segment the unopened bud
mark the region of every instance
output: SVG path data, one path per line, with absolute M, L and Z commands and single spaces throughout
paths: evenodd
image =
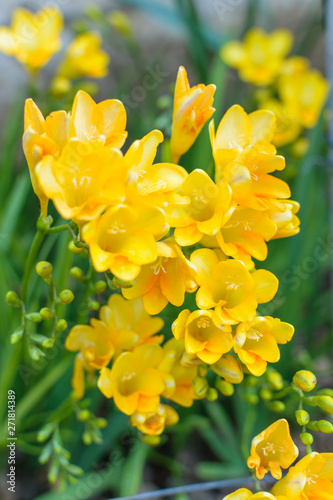
M 62 332 L 66 330 L 67 326 L 67 321 L 65 319 L 61 319 L 57 322 L 56 329 L 58 332 Z
M 218 378 L 215 383 L 216 388 L 220 391 L 220 393 L 224 395 L 225 396 L 232 396 L 234 392 L 234 386 L 229 382 L 220 378 Z
M 88 410 L 84 409 L 85 410 L 82 410 L 78 413 L 77 418 L 80 421 L 86 421 L 90 418 L 91 414 L 92 413 Z
M 331 433 L 333 432 L 333 427 L 332 423 L 326 420 L 321 420 L 317 421 L 317 426 L 319 431 L 326 434 Z
M 107 283 L 101 279 L 94 284 L 95 292 L 97 294 L 103 293 L 106 289 L 107 287 Z
M 156 446 L 160 444 L 161 440 L 161 437 L 156 435 L 144 435 L 141 439 L 143 440 L 141 441 L 152 446 Z
M 19 307 L 20 305 L 20 301 L 18 295 L 13 291 L 8 291 L 6 294 L 6 302 L 10 305 L 14 307 Z
M 133 31 L 131 23 L 128 17 L 124 12 L 116 10 L 113 10 L 108 14 L 107 19 L 110 25 L 117 31 L 125 38 L 131 38 L 133 34 Z
M 92 300 L 89 304 L 91 310 L 95 311 L 99 310 L 100 306 L 100 303 L 98 301 L 94 300 Z
M 284 383 L 281 374 L 274 370 L 268 370 L 266 374 L 266 378 L 267 382 L 273 390 L 274 390 L 278 391 L 283 389 Z
M 249 387 L 257 387 L 259 383 L 259 378 L 252 375 L 248 375 L 245 380 L 245 385 Z
M 11 337 L 10 341 L 12 345 L 16 345 L 17 344 L 21 341 L 23 334 L 25 330 L 24 327 L 19 327 L 19 328 L 15 330 L 11 336 Z
M 197 395 L 195 396 L 201 397 L 205 396 L 206 393 L 209 387 L 207 380 L 205 378 L 199 377 L 198 376 L 194 378 L 192 383 L 194 392 Z
M 38 442 L 42 442 L 46 441 L 53 431 L 54 429 L 54 424 L 52 423 L 48 423 L 38 432 L 37 436 L 37 440 Z
M 311 445 L 313 442 L 313 438 L 312 434 L 308 433 L 309 432 L 305 432 L 300 434 L 300 440 L 301 440 L 303 444 L 307 445 Z
M 308 422 L 307 426 L 310 430 L 314 431 L 318 431 L 319 430 L 318 427 L 318 422 L 316 421 L 312 421 Z
M 297 372 L 296 373 L 293 378 L 293 383 L 304 392 L 309 392 L 315 388 L 317 381 L 316 377 L 311 371 L 305 370 L 301 370 Z
M 41 309 L 40 309 L 39 313 L 41 316 L 43 320 L 48 320 L 52 318 L 53 317 L 53 313 L 51 309 L 46 307 L 45 307 Z
M 78 255 L 82 253 L 83 249 L 83 247 L 77 247 L 74 242 L 72 239 L 68 245 L 68 250 L 72 253 L 76 255 Z
M 310 416 L 308 412 L 304 410 L 297 410 L 295 414 L 298 424 L 302 426 L 307 425 L 310 420 Z M 306 444 L 311 444 L 309 443 L 303 443 Z
M 40 359 L 40 355 L 39 351 L 36 346 L 29 343 L 28 346 L 28 351 L 29 355 L 34 361 L 38 361 Z
M 259 397 L 254 393 L 245 393 L 243 397 L 244 397 L 245 401 L 252 405 L 257 405 L 259 402 Z
M 50 277 L 52 273 L 53 267 L 51 263 L 46 261 L 41 261 L 37 263 L 36 267 L 36 271 L 38 275 L 44 279 L 46 279 Z
M 107 421 L 106 419 L 102 418 L 97 418 L 95 421 L 98 428 L 101 429 L 105 428 L 106 427 L 108 422 Z
M 25 314 L 26 319 L 35 323 L 41 322 L 43 318 L 39 312 L 35 312 L 31 313 Z
M 259 393 L 260 398 L 265 401 L 268 401 L 272 399 L 272 391 L 270 389 L 266 388 L 262 388 Z
M 109 282 L 109 287 L 113 289 L 124 288 L 132 288 L 134 284 L 134 280 L 129 281 L 125 281 L 120 279 L 116 277 L 115 276 L 110 284 Z
M 59 295 L 59 298 L 63 304 L 69 304 L 73 301 L 74 297 L 73 291 L 66 289 L 62 291 L 61 291 Z
M 318 406 L 317 405 L 316 401 L 316 397 L 312 396 L 307 396 L 303 398 L 303 402 L 308 405 L 314 407 Z
M 325 412 L 331 414 L 333 414 L 333 399 L 331 396 L 325 395 L 318 395 L 320 396 L 315 396 L 315 401 L 317 405 L 318 406 Z
M 324 388 L 319 391 L 319 395 L 324 395 L 333 397 L 333 389 L 328 388 Z
M 215 388 L 211 388 L 211 387 L 207 390 L 206 395 L 206 399 L 211 402 L 217 400 L 218 398 L 218 392 Z
M 229 354 L 226 354 L 220 358 L 217 362 L 211 365 L 212 370 L 219 376 L 223 378 L 228 382 L 235 384 L 239 384 L 243 379 L 244 375 L 240 364 L 237 358 Z
M 91 444 L 93 440 L 93 438 L 90 432 L 87 431 L 83 433 L 82 439 L 85 445 L 87 445 L 87 446 Z
M 83 271 L 81 268 L 77 267 L 72 267 L 70 270 L 70 275 L 75 279 L 80 282 L 84 279 L 85 276 Z
M 285 409 L 285 404 L 281 401 L 269 401 L 271 402 L 267 403 L 267 407 L 272 411 L 278 413 L 280 413 L 284 411 Z

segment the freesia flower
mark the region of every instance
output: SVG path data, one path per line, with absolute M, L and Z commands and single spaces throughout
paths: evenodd
M 252 440 L 250 456 L 247 461 L 248 467 L 251 469 L 255 467 L 256 471 L 256 475 L 258 479 L 262 479 L 269 470 L 274 478 L 280 479 L 282 475 L 281 467 L 287 469 L 295 460 L 298 456 L 299 452 L 290 435 L 289 426 L 288 422 L 284 419 L 280 419 L 271 425 Z
M 245 488 L 242 488 L 224 497 L 223 500 L 265 500 L 263 499 L 271 500 L 277 500 L 273 495 L 267 492 L 259 492 L 254 494 L 249 490 Z
M 205 311 L 199 310 L 191 313 L 188 309 L 184 309 L 179 315 L 172 325 L 172 329 L 175 339 L 184 338 L 185 342 L 185 351 L 191 354 L 194 354 L 205 363 L 210 364 L 216 363 L 220 359 L 222 355 L 228 352 L 232 349 L 234 342 L 231 326 L 223 324 L 214 312 L 209 310 Z
M 217 255 L 213 250 L 207 249 L 200 249 L 193 252 L 191 256 L 191 262 L 197 267 L 197 273 L 196 280 L 200 288 L 197 293 L 196 298 L 198 307 L 202 309 L 207 309 L 214 308 L 221 322 L 228 324 L 236 324 L 242 321 L 246 321 L 254 317 L 258 303 L 263 303 L 267 302 L 273 298 L 278 288 L 278 280 L 273 274 L 265 270 L 258 270 L 250 273 L 244 264 L 239 261 L 231 259 L 220 261 Z
M 292 500 L 328 500 L 333 498 L 333 453 L 319 453 L 313 452 L 304 457 L 294 466 L 290 468 L 286 476 L 275 484 L 271 491 L 278 498 L 292 498 Z
M 224 45 L 221 49 L 220 54 L 224 62 L 230 66 L 235 68 L 239 71 L 239 75 L 242 80 L 261 86 L 273 83 L 281 69 L 284 59 L 290 51 L 293 43 L 293 38 L 292 34 L 289 30 L 281 29 L 268 33 L 259 28 L 252 28 L 246 34 L 243 42 L 236 41 L 232 41 Z
M 283 73 L 279 79 L 278 86 L 278 92 L 288 114 L 298 121 L 303 126 L 307 128 L 313 128 L 318 120 L 321 112 L 326 101 L 329 90 L 329 85 L 327 81 L 318 70 L 309 68 L 309 61 L 303 58 L 294 57 L 286 61 Z
M 275 146 L 280 147 L 290 143 L 294 141 L 300 135 L 302 131 L 302 127 L 296 117 L 290 114 L 285 104 L 281 101 L 277 99 L 272 98 L 268 98 L 260 101 L 260 108 L 264 110 L 269 110 L 273 112 L 276 118 L 276 130 L 272 139 L 272 142 Z
M 102 40 L 98 33 L 90 32 L 87 33 L 79 34 L 69 45 L 66 50 L 63 60 L 57 72 L 57 77 L 66 78 L 70 80 L 83 77 L 101 78 L 107 75 L 107 67 L 109 63 L 109 56 L 101 47 Z
M 157 242 L 157 259 L 151 263 L 142 267 L 139 276 L 137 277 L 133 286 L 129 288 L 123 288 L 122 292 L 125 297 L 129 299 L 138 297 L 142 297 L 144 306 L 146 310 L 149 314 L 158 314 L 169 302 L 177 306 L 181 306 L 185 298 L 185 292 L 192 292 L 196 290 L 197 286 L 194 279 L 196 270 L 192 263 L 184 256 L 179 246 L 170 238 L 163 241 Z
M 155 343 L 149 343 L 137 347 L 131 352 L 124 352 L 115 361 L 111 369 L 105 367 L 101 370 L 98 382 L 98 386 L 102 393 L 108 398 L 113 397 L 116 406 L 124 413 L 128 415 L 132 415 L 137 412 L 142 413 L 157 412 L 160 402 L 160 396 L 165 389 L 165 378 L 163 372 L 157 368 L 162 361 L 165 355 L 163 349 Z
M 109 270 L 118 278 L 126 281 L 135 279 L 139 274 L 142 266 L 146 264 L 153 264 L 157 257 L 157 247 L 155 236 L 160 235 L 165 227 L 165 216 L 161 209 L 149 205 L 139 204 L 131 206 L 124 204 L 119 204 L 110 208 L 99 218 L 91 221 L 82 228 L 82 237 L 88 245 L 93 265 L 98 272 Z
M 139 429 L 143 434 L 156 436 L 162 434 L 166 426 L 174 425 L 178 422 L 179 418 L 178 414 L 170 405 L 160 404 L 155 412 L 145 413 L 135 413 L 131 415 L 131 424 Z
M 198 242 L 205 234 L 214 236 L 230 217 L 235 208 L 235 204 L 231 204 L 231 196 L 232 192 L 226 181 L 221 181 L 217 186 L 203 170 L 197 169 L 190 173 L 184 182 L 181 188 L 181 192 L 190 199 L 190 203 L 171 207 L 170 214 L 167 210 L 167 219 L 169 224 L 175 228 L 174 236 L 177 243 L 183 246 L 192 245 Z
M 272 222 L 277 226 L 277 230 L 272 239 L 282 238 L 292 236 L 299 233 L 300 229 L 300 221 L 296 214 L 298 213 L 300 206 L 298 202 L 291 200 L 287 200 L 282 202 L 285 207 L 285 211 L 280 211 L 280 209 L 274 210 L 273 208 L 268 211 L 267 214 Z
M 18 8 L 14 11 L 11 27 L 0 26 L 0 50 L 6 54 L 14 57 L 32 73 L 36 73 L 41 67 L 48 63 L 51 57 L 61 49 L 61 41 L 60 37 L 63 27 L 63 18 L 61 13 L 55 6 L 47 6 L 34 14 L 26 9 Z
M 205 124 L 212 115 L 215 110 L 212 106 L 213 102 L 213 96 L 216 89 L 215 85 L 211 84 L 207 86 L 200 84 L 190 88 L 185 68 L 181 65 L 178 71 L 175 89 L 171 140 L 170 144 L 173 162 L 177 163 L 180 157 L 189 150 Z
M 283 322 L 276 318 L 258 316 L 248 322 L 239 324 L 236 329 L 234 350 L 237 354 L 239 358 L 253 375 L 258 376 L 262 375 L 266 370 L 267 366 L 267 362 L 274 363 L 280 359 L 280 352 L 277 344 L 284 344 L 290 341 L 294 332 L 293 326 L 287 323 Z

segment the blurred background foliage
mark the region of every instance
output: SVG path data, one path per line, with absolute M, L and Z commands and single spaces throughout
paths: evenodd
M 1 460 L 5 466 L 6 454 L 3 450 L 6 433 L 5 404 L 7 389 L 15 389 L 17 398 L 16 420 L 20 466 L 20 499 L 57 500 L 68 498 L 96 499 L 137 493 L 140 487 L 155 488 L 206 480 L 240 477 L 248 474 L 245 461 L 252 436 L 277 418 L 256 395 L 257 389 L 252 376 L 231 399 L 222 396 L 217 402 L 197 401 L 191 409 L 179 408 L 180 422 L 171 429 L 156 449 L 141 442 L 135 430 L 128 430 L 127 419 L 96 390 L 89 390 L 80 410 L 87 404 L 94 414 L 107 419 L 108 424 L 102 431 L 102 442 L 86 446 L 82 440 L 84 424 L 75 418 L 70 397 L 73 355 L 63 348 L 66 333 L 58 335 L 55 347 L 37 362 L 21 356 L 20 347 L 10 345 L 10 335 L 19 323 L 18 313 L 1 300 L 0 373 Z M 83 8 L 83 2 L 62 3 L 67 25 L 65 36 L 93 29 L 102 33 L 104 48 L 111 54 L 110 75 L 98 83 L 100 90 L 95 98 L 120 98 L 127 108 L 130 143 L 155 127 L 168 132 L 171 123 L 173 86 L 179 64 L 184 64 L 189 73 L 191 83 L 214 83 L 217 87 L 214 104 L 216 123 L 233 103 L 241 104 L 248 113 L 255 109 L 254 88 L 238 79 L 237 74 L 223 63 L 219 55 L 219 48 L 230 39 L 241 38 L 251 26 L 260 26 L 269 31 L 278 27 L 290 28 L 296 37 L 292 54 L 308 56 L 315 67 L 323 67 L 324 2 L 278 2 L 255 0 L 195 2 L 191 0 L 160 1 L 146 0 L 124 0 L 113 5 L 128 15 L 130 32 L 121 23 L 109 23 L 109 2 L 96 2 Z M 307 132 L 309 147 L 305 155 L 300 155 L 287 145 L 277 151 L 286 157 L 286 169 L 281 175 L 290 185 L 293 199 L 300 202 L 301 232 L 294 238 L 271 241 L 265 267 L 277 275 L 281 283 L 277 297 L 262 309 L 263 314 L 276 316 L 294 325 L 296 330 L 293 342 L 281 347 L 281 360 L 275 367 L 289 381 L 296 370 L 304 368 L 315 371 L 321 384 L 332 387 L 332 295 L 330 274 L 333 246 L 329 233 L 329 171 L 328 170 L 325 109 L 316 127 Z M 65 96 L 59 97 L 50 92 L 50 68 L 45 68 L 39 81 L 37 95 L 32 95 L 22 69 L 1 55 L 1 80 L 7 82 L 1 97 L 2 116 L 0 174 L 0 295 L 3 299 L 8 289 L 19 290 L 25 259 L 31 244 L 38 215 L 38 201 L 33 192 L 20 143 L 23 130 L 23 104 L 26 97 L 33 96 L 45 114 L 55 109 L 68 109 L 78 88 L 84 88 L 91 92 L 97 87 L 95 81 L 78 81 Z M 41 448 L 36 435 L 44 422 L 54 420 L 58 414 L 64 423 L 62 434 L 64 447 L 72 450 L 71 461 L 86 472 L 66 493 L 48 492 L 46 472 L 38 463 Z M 57 287 L 74 289 L 75 299 L 66 310 L 66 319 L 70 328 L 78 316 L 83 323 L 94 313 L 89 307 L 90 298 L 83 295 L 83 288 L 62 270 L 75 265 L 85 268 L 87 262 L 80 256 L 75 256 L 67 250 L 70 234 L 49 235 L 37 259 L 53 261 Z M 214 172 L 207 124 L 192 149 L 182 158 L 181 163 L 188 171 L 198 168 Z M 30 283 L 30 311 L 47 302 L 47 287 L 38 286 L 36 273 Z M 161 314 L 165 322 L 164 334 L 170 337 L 170 325 L 178 313 L 176 308 L 169 305 Z M 152 89 L 144 88 L 146 74 L 151 74 L 157 83 Z M 5 498 L 6 483 L 3 478 L 0 489 L 1 498 Z M 292 421 L 295 408 L 291 406 L 286 410 Z M 9 17 L 14 6 L 11 2 L 7 7 Z M 107 293 L 97 298 L 105 304 Z M 14 68 L 10 75 L 9 64 Z

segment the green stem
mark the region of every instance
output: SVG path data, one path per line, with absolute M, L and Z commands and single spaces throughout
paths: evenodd
M 27 258 L 22 284 L 21 299 L 23 303 L 27 303 L 28 293 L 29 281 L 35 260 L 38 254 L 40 248 L 47 233 L 41 231 L 38 229 L 34 239 Z
M 273 395 L 272 399 L 281 399 L 285 397 L 294 391 L 293 387 L 291 386 L 289 386 L 287 387 L 281 391 Z
M 72 222 L 69 223 L 49 228 L 47 231 L 47 234 L 54 234 L 59 233 L 64 231 L 69 230 L 74 228 L 76 224 Z

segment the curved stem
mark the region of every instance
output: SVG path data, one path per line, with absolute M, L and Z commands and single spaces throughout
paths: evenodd
M 47 233 L 41 231 L 38 229 L 34 239 L 27 258 L 22 284 L 21 297 L 22 303 L 26 303 L 28 295 L 29 280 L 33 267 L 36 258 L 38 254 L 40 248 Z

